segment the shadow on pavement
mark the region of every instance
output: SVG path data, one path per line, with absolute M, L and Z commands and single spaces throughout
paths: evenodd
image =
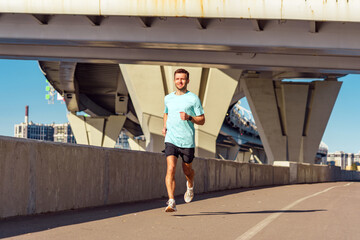
M 159 208 L 165 208 L 166 199 L 156 199 L 147 201 L 132 203 L 124 203 L 115 205 L 73 210 L 51 213 L 40 214 L 29 216 L 25 216 L 13 217 L 1 220 L 0 221 L 0 238 L 10 237 L 47 230 L 59 227 L 110 218 L 143 211 Z M 265 188 L 271 188 L 277 186 L 271 186 L 267 187 L 246 188 L 205 193 L 196 195 L 196 201 L 200 201 L 206 199 L 219 197 L 243 192 L 250 191 L 254 191 Z M 176 202 L 179 204 L 184 203 L 183 195 L 181 195 L 176 197 Z M 203 213 L 203 215 L 208 214 L 216 215 L 221 214 L 240 214 L 238 213 Z
M 61 212 L 40 214 L 31 216 L 24 216 L 14 217 L 2 220 L 0 220 L 0 238 L 10 237 L 42 231 L 64 226 L 100 220 L 124 215 L 148 210 L 163 207 L 165 203 L 164 199 L 158 199 L 147 202 L 127 203 L 108 206 L 75 210 L 65 211 Z
M 202 212 L 198 214 L 190 214 L 182 215 L 176 214 L 171 216 L 179 217 L 183 217 L 200 216 L 219 215 L 223 215 L 242 214 L 258 214 L 285 213 L 309 213 L 313 212 L 328 211 L 324 209 L 319 209 L 315 210 L 277 210 L 259 211 L 241 212 Z

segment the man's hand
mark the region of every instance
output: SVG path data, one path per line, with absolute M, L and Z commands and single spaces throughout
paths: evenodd
M 188 120 L 189 119 L 189 115 L 184 112 L 180 112 L 180 118 L 183 120 Z
M 202 115 L 196 116 L 192 116 L 192 118 L 191 122 L 198 125 L 204 125 L 205 121 L 205 116 L 203 113 Z M 189 120 L 190 115 L 189 115 L 184 112 L 180 112 L 180 118 L 183 120 Z
M 166 136 L 167 130 L 167 128 L 165 126 L 162 131 L 163 136 Z

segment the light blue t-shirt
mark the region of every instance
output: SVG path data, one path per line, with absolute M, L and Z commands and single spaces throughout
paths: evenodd
M 184 112 L 192 117 L 197 116 L 204 114 L 203 108 L 202 108 L 200 100 L 197 95 L 189 91 L 182 95 L 177 95 L 173 92 L 169 94 L 165 97 L 165 109 L 164 113 L 168 113 L 167 123 L 166 121 L 167 132 L 165 138 L 165 142 L 171 143 L 178 147 L 185 148 L 195 148 L 195 132 L 194 125 L 191 121 L 181 120 L 180 116 L 180 112 Z

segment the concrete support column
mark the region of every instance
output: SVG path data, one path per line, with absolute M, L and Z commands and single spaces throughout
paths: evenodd
M 306 114 L 306 120 L 304 126 L 304 132 L 302 140 L 302 151 L 303 155 L 300 155 L 300 162 L 309 163 L 314 163 L 315 156 L 318 149 L 324 132 L 332 111 L 333 107 L 335 103 L 342 84 L 342 82 L 334 81 L 316 81 L 311 84 Z
M 204 69 L 201 79 L 202 79 L 199 90 L 199 97 L 202 102 L 206 118 L 206 123 L 202 126 L 195 126 L 196 132 L 196 150 L 197 156 L 208 157 L 215 157 L 216 149 L 216 140 L 222 125 L 227 111 L 239 82 L 240 77 L 242 73 L 242 70 L 232 69 L 225 69 L 223 70 L 210 68 L 212 69 Z
M 131 149 L 151 151 L 154 152 L 161 152 L 164 148 L 164 138 L 162 135 L 163 122 L 164 100 L 165 95 L 164 86 L 163 71 L 160 66 L 146 65 L 122 65 L 121 63 L 120 67 L 131 99 L 135 109 L 136 113 L 138 119 L 146 140 L 145 147 L 138 141 L 130 140 L 130 145 Z
M 251 153 L 249 152 L 239 152 L 237 155 L 236 160 L 235 158 L 235 162 L 245 163 L 249 163 L 251 155 Z
M 237 159 L 240 148 L 241 147 L 237 145 L 237 146 L 230 147 L 228 151 L 228 159 L 231 160 L 235 160 Z
M 274 81 L 269 77 L 264 77 L 260 75 L 248 75 L 242 80 L 244 84 L 244 91 L 247 98 L 256 122 L 262 142 L 268 158 L 268 163 L 272 164 L 275 161 L 285 161 L 314 163 L 315 156 L 336 99 L 342 83 L 335 81 L 315 81 L 310 83 L 306 82 L 288 82 Z
M 126 116 L 119 115 L 115 115 L 107 117 L 90 117 L 78 116 L 72 113 L 68 113 L 68 118 L 74 135 L 77 143 L 81 144 L 113 148 L 115 145 L 120 133 L 126 119 Z

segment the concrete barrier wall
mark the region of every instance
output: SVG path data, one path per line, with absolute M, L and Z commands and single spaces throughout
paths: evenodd
M 167 196 L 164 180 L 166 171 L 166 162 L 164 154 L 133 151 L 37 141 L 6 137 L 0 137 L 0 218 L 49 212 L 119 203 L 153 199 Z M 358 172 L 352 171 L 341 171 L 338 167 L 318 166 L 306 164 L 292 164 L 292 167 L 251 164 L 213 159 L 196 158 L 193 165 L 196 172 L 195 192 L 198 193 L 246 187 L 281 185 L 292 183 L 307 183 L 340 180 L 360 180 Z M 185 184 L 186 180 L 182 172 L 180 161 L 178 162 L 176 176 L 176 195 L 182 195 L 186 189 Z
M 289 167 L 285 167 L 273 166 L 274 175 L 273 173 L 274 179 L 274 185 L 285 185 L 290 184 L 290 169 Z

